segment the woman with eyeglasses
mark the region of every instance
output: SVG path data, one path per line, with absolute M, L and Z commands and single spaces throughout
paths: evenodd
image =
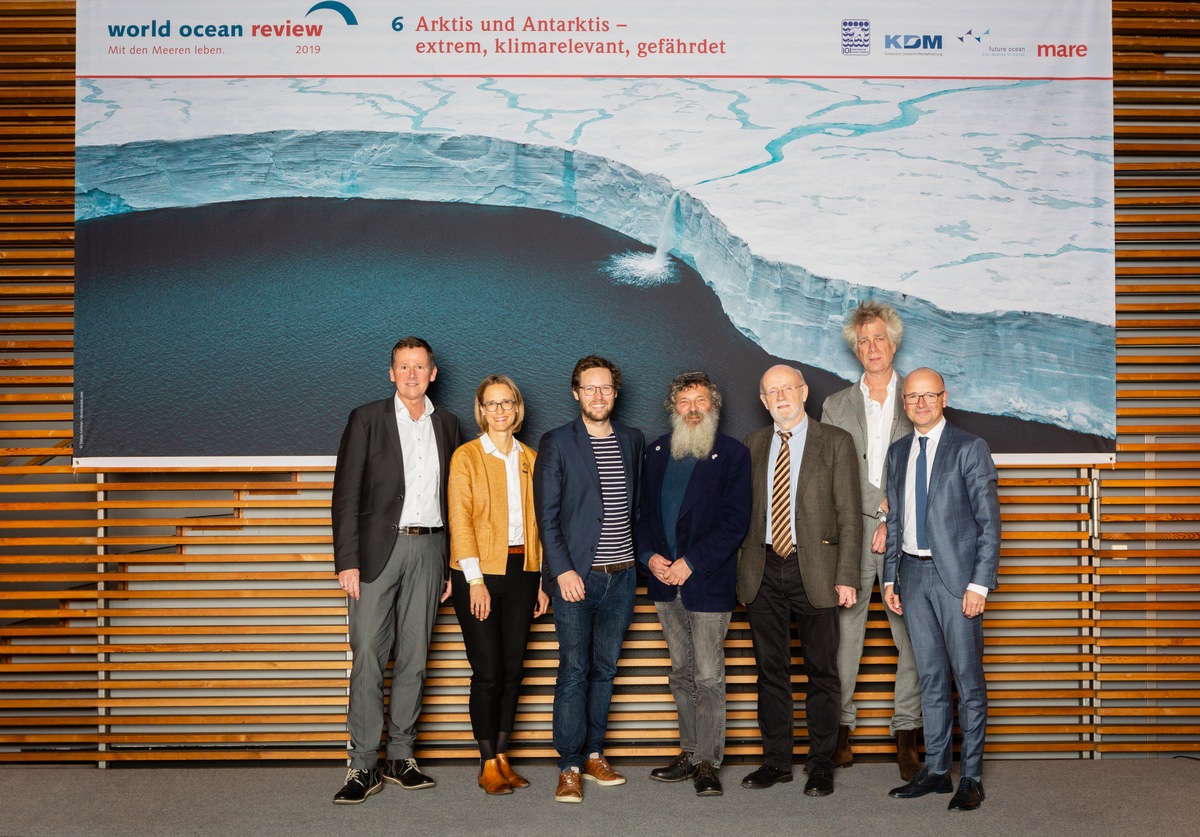
M 469 709 L 473 732 L 480 750 L 479 784 L 489 795 L 508 794 L 529 784 L 510 764 L 506 753 L 515 721 L 525 651 L 532 620 L 547 611 L 549 600 L 541 588 L 541 552 L 534 507 L 532 481 L 536 452 L 515 439 L 524 417 L 523 399 L 515 383 L 505 375 L 489 375 L 477 387 L 474 411 L 482 435 L 457 449 L 451 460 L 448 488 L 451 559 L 452 601 L 461 626 L 467 656 L 472 668 Z

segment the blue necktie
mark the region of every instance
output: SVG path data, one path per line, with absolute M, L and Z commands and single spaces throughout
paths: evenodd
M 916 462 L 916 481 L 915 486 L 916 510 L 916 534 L 917 548 L 921 550 L 929 549 L 926 530 L 927 496 L 927 477 L 928 471 L 926 449 L 927 438 L 919 435 L 918 440 L 920 447 Z

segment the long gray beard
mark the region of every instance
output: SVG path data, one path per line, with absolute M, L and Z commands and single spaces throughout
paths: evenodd
M 719 421 L 719 411 L 714 409 L 703 415 L 701 422 L 693 426 L 685 422 L 686 414 L 671 413 L 671 455 L 676 461 L 689 457 L 700 459 L 706 458 L 712 451 L 717 433 Z

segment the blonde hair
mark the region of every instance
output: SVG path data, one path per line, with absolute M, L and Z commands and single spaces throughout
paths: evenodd
M 512 392 L 515 403 L 515 419 L 512 429 L 513 434 L 521 429 L 524 416 L 524 403 L 520 390 L 510 377 L 503 375 L 488 375 L 482 380 L 477 389 L 475 398 L 474 413 L 476 420 L 481 432 L 487 432 L 486 414 L 483 407 L 483 400 L 484 393 L 489 386 L 502 385 L 509 387 Z

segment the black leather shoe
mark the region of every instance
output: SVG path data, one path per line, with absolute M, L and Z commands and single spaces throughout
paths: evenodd
M 834 791 L 834 783 L 832 770 L 824 766 L 810 768 L 809 776 L 804 789 L 805 795 L 818 797 L 831 795 Z
M 350 768 L 347 773 L 345 784 L 335 795 L 332 801 L 336 804 L 359 804 L 382 789 L 382 783 L 378 769 L 374 768 L 368 769 Z
M 702 761 L 695 767 L 694 776 L 694 786 L 697 796 L 723 796 L 723 789 L 717 774 L 717 770 L 711 762 Z
M 931 793 L 945 794 L 952 792 L 953 786 L 949 774 L 939 774 L 930 772 L 927 768 L 922 768 L 909 783 L 891 790 L 888 795 L 894 798 L 904 799 L 915 798 Z
M 965 811 L 978 809 L 985 797 L 984 790 L 981 782 L 968 778 L 962 778 L 958 789 L 949 803 L 948 810 L 955 811 Z
M 382 780 L 386 782 L 399 785 L 403 788 L 408 790 L 428 788 L 434 787 L 436 783 L 433 779 L 421 772 L 414 757 L 404 759 L 384 760 L 380 771 Z
M 763 789 L 771 787 L 776 784 L 791 782 L 793 778 L 791 771 L 782 769 L 767 765 L 763 765 L 743 779 L 742 786 L 749 789 Z
M 650 772 L 650 778 L 655 781 L 671 783 L 682 781 L 695 776 L 696 766 L 691 761 L 690 753 L 681 752 L 666 766 L 654 769 Z

